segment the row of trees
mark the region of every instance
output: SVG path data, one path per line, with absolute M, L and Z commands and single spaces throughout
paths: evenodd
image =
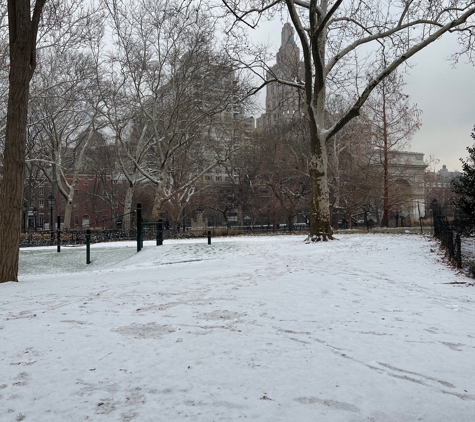
M 10 94 L 3 159 L 3 178 L 0 208 L 0 269 L 2 281 L 16 279 L 18 260 L 18 234 L 21 228 L 20 216 L 23 205 L 23 187 L 26 162 L 30 178 L 40 172 L 62 196 L 66 203 L 64 221 L 69 226 L 79 175 L 89 170 L 98 150 L 94 140 L 99 132 L 109 146 L 114 144 L 113 157 L 116 165 L 105 167 L 110 180 L 127 179 L 127 191 L 124 199 L 124 211 L 127 215 L 131 210 L 134 191 L 139 183 L 146 182 L 154 187 L 152 218 L 157 218 L 164 203 L 173 199 L 190 197 L 196 189 L 196 183 L 209 170 L 226 162 L 234 151 L 240 148 L 243 140 L 241 119 L 244 103 L 237 105 L 247 82 L 232 66 L 227 55 L 216 40 L 215 26 L 217 21 L 208 8 L 193 1 L 158 2 L 150 0 L 125 1 L 109 0 L 86 2 L 44 0 L 36 2 L 31 17 L 29 1 L 8 1 L 9 33 L 5 24 L 1 26 L 5 46 L 10 45 L 10 57 L 2 57 L 10 67 Z M 110 202 L 116 193 L 103 191 L 96 193 Z
M 380 2 L 329 0 L 278 1 L 244 0 L 222 0 L 228 12 L 228 32 L 234 36 L 229 42 L 235 47 L 241 45 L 244 28 L 255 28 L 261 20 L 283 15 L 290 18 L 303 51 L 303 76 L 296 75 L 295 79 L 285 79 L 275 75 L 270 78 L 263 76 L 262 86 L 274 81 L 301 89 L 310 134 L 309 139 L 310 158 L 309 168 L 311 200 L 310 233 L 314 240 L 326 240 L 332 237 L 330 206 L 328 143 L 362 112 L 362 108 L 376 88 L 410 58 L 448 32 L 458 32 L 462 50 L 454 54 L 455 59 L 465 53 L 472 59 L 473 33 L 475 3 L 466 0 L 427 2 L 417 0 Z M 247 56 L 262 58 L 262 50 L 252 49 L 246 52 L 238 51 L 236 62 L 254 71 L 262 64 L 263 59 L 248 61 Z M 337 94 L 347 99 L 347 104 L 339 118 L 334 121 L 325 119 L 328 106 Z
M 223 51 L 213 50 L 215 31 L 209 12 L 192 8 L 192 3 L 105 2 L 106 13 L 93 9 L 67 9 L 61 13 L 63 25 L 68 29 L 68 39 L 50 31 L 46 38 L 55 40 L 39 50 L 37 70 L 30 87 L 27 163 L 27 175 L 34 180 L 40 175 L 47 178 L 55 191 L 59 191 L 65 201 L 64 226 L 69 228 L 80 172 L 94 172 L 105 190 L 92 192 L 92 202 L 123 202 L 124 216 L 123 227 L 128 228 L 134 193 L 138 185 L 145 182 L 154 187 L 152 219 L 157 219 L 164 204 L 178 215 L 198 189 L 203 189 L 202 177 L 216 166 L 221 166 L 234 185 L 231 191 L 259 192 L 272 203 L 273 222 L 278 221 L 276 209 L 281 209 L 289 223 L 309 199 L 307 138 L 309 133 L 300 120 L 288 127 L 277 127 L 258 141 L 244 131 L 243 104 L 235 105 L 247 87 Z M 370 163 L 361 163 L 361 155 L 367 158 L 375 146 L 385 153 L 386 214 L 391 204 L 389 199 L 388 156 L 390 150 L 406 141 L 413 128 L 409 115 L 417 116 L 400 92 L 401 81 L 394 77 L 384 83 L 365 113 L 365 123 L 358 122 L 356 131 L 339 138 L 333 143 L 330 164 L 334 173 L 331 182 L 334 194 L 333 203 L 339 205 L 343 197 L 349 214 L 372 202 L 368 198 L 369 186 L 379 184 L 363 170 L 368 183 L 355 175 L 355 170 Z M 252 144 L 253 152 L 261 157 L 253 185 L 260 188 L 252 190 L 241 187 L 242 181 L 248 179 L 249 169 L 239 163 L 241 155 L 235 153 L 247 143 Z M 260 202 L 259 195 L 230 201 L 229 189 L 214 189 L 217 203 L 210 206 L 225 214 L 243 203 Z M 362 197 L 337 194 L 342 191 L 340 158 L 352 147 L 347 155 L 354 162 L 345 173 L 345 186 L 367 193 Z M 327 114 L 329 119 L 339 119 L 345 99 L 340 99 Z M 298 176 L 278 175 L 278 167 L 298 169 Z M 126 193 L 118 192 L 111 180 L 127 180 Z M 97 141 L 98 131 L 113 148 L 101 148 Z M 356 132 L 363 143 L 359 151 L 354 149 Z M 84 19 L 83 25 L 73 26 L 79 15 Z M 85 37 L 85 26 L 94 28 Z M 356 168 L 354 155 L 359 156 Z

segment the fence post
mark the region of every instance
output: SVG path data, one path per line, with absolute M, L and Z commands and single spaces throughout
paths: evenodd
M 211 245 L 211 231 L 208 231 L 207 236 L 208 234 L 208 245 Z
M 86 264 L 90 264 L 91 263 L 90 256 L 90 245 L 91 231 L 92 230 L 88 229 L 86 231 Z
M 163 220 L 161 219 L 159 219 L 157 225 L 157 230 L 156 245 L 159 246 L 163 245 Z
M 142 241 L 142 207 L 141 203 L 137 203 L 137 209 L 136 207 L 137 217 L 137 252 L 140 252 L 143 246 Z
M 418 209 L 419 219 L 421 234 L 423 233 L 422 220 L 420 209 L 420 206 L 418 201 L 417 203 Z
M 57 252 L 59 253 L 61 250 L 61 234 L 60 225 L 61 217 L 59 216 L 57 216 Z
M 455 258 L 457 266 L 458 269 L 462 268 L 462 263 L 461 244 L 461 238 L 460 233 L 457 233 L 455 237 Z

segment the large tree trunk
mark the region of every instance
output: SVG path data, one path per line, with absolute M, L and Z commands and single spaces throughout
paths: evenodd
M 122 226 L 123 230 L 129 230 L 131 227 L 131 214 L 133 197 L 135 186 L 135 184 L 129 182 L 126 192 L 124 203 L 124 216 L 122 222 Z
M 325 89 L 323 83 L 319 88 L 319 93 L 308 99 L 308 104 L 313 103 L 313 106 L 307 106 L 306 110 L 309 122 L 310 134 L 310 159 L 309 166 L 310 188 L 311 207 L 310 224 L 310 236 L 312 241 L 326 241 L 333 238 L 333 231 L 331 226 L 330 207 L 330 199 L 328 183 L 328 165 L 327 140 L 317 128 L 324 128 L 325 100 Z
M 0 282 L 18 281 L 19 237 L 21 230 L 21 216 L 23 203 L 25 160 L 26 131 L 29 87 L 29 83 L 32 75 L 31 64 L 32 39 L 31 34 L 31 25 L 29 25 L 29 9 L 25 11 L 25 5 L 12 5 L 9 1 L 10 47 L 10 59 L 9 90 L 5 144 L 3 162 L 3 178 L 0 197 Z M 18 25 L 26 25 L 21 30 L 18 29 Z
M 28 103 L 29 83 L 31 72 L 29 66 L 30 46 L 28 40 L 17 41 L 12 58 L 9 81 L 10 82 L 7 117 L 5 145 L 3 161 L 4 165 L 0 199 L 0 282 L 13 281 L 18 281 L 19 237 L 21 230 L 21 216 L 23 204 L 25 159 L 26 132 Z
M 63 229 L 65 230 L 69 230 L 71 226 L 71 220 L 72 212 L 73 202 L 69 197 L 66 201 L 64 217 L 63 225 Z M 82 220 L 82 216 L 80 216 L 81 218 Z
M 156 220 L 157 222 L 160 217 L 161 209 L 162 208 L 163 194 L 163 183 L 161 183 L 157 185 L 155 193 L 153 207 L 152 209 L 151 220 L 155 222 Z
M 329 193 L 327 173 L 327 166 L 325 144 L 320 149 L 320 154 L 313 152 L 309 167 L 311 202 L 310 229 L 310 235 L 312 240 L 317 241 L 321 240 L 325 241 L 333 238 L 330 217 L 329 202 Z M 315 142 L 319 142 L 318 138 Z
M 384 148 L 383 177 L 383 216 L 381 222 L 381 227 L 389 227 L 389 209 L 390 205 L 389 200 L 389 165 L 388 152 L 387 147 Z M 386 145 L 386 140 L 385 143 Z
M 21 217 L 23 202 L 25 159 L 26 131 L 29 89 L 29 84 L 36 65 L 36 36 L 41 13 L 46 0 L 38 0 L 35 5 L 31 19 L 30 0 L 8 0 L 8 7 L 10 62 L 8 107 L 3 162 L 3 178 L 0 196 L 0 282 L 18 281 L 19 244 L 21 229 Z
M 388 131 L 387 123 L 386 104 L 386 98 L 384 86 L 385 86 L 383 81 L 382 86 L 382 101 L 383 135 L 383 215 L 381 223 L 381 227 L 389 227 L 389 206 L 390 208 L 389 199 L 389 154 Z

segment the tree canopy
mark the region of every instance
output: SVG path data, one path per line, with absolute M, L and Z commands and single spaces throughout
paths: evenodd
M 311 204 L 310 234 L 313 240 L 325 240 L 333 238 L 330 220 L 330 199 L 328 183 L 328 159 L 327 142 L 341 131 L 348 123 L 359 115 L 363 106 L 377 86 L 410 58 L 448 32 L 458 32 L 461 49 L 452 56 L 456 61 L 461 54 L 467 54 L 470 60 L 473 54 L 475 3 L 471 0 L 443 0 L 432 2 L 417 0 L 362 1 L 324 0 L 221 0 L 230 17 L 228 33 L 243 46 L 239 28 L 256 28 L 261 20 L 280 14 L 290 18 L 303 53 L 303 77 L 291 80 L 257 70 L 265 60 L 261 57 L 262 50 L 254 52 L 254 56 L 250 61 L 249 56 L 254 51 L 240 52 L 236 42 L 231 50 L 239 64 L 245 65 L 262 78 L 262 84 L 256 90 L 275 81 L 300 89 L 303 94 L 305 111 L 309 126 L 311 156 L 309 162 Z M 338 94 L 348 98 L 346 109 L 336 121 L 329 123 L 326 115 L 328 102 Z

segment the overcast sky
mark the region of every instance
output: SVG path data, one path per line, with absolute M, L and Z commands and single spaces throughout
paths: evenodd
M 440 161 L 435 166 L 437 171 L 444 163 L 450 171 L 461 169 L 460 157 L 467 158 L 466 146 L 472 146 L 473 141 L 470 135 L 475 123 L 475 66 L 466 63 L 467 59 L 462 58 L 456 68 L 452 68 L 452 64 L 446 60 L 457 48 L 457 39 L 451 34 L 447 34 L 425 49 L 415 55 L 410 62 L 414 65 L 406 79 L 406 84 L 404 91 L 422 111 L 422 128 L 413 138 L 410 150 L 424 153 L 426 161 L 431 157 Z M 280 36 L 283 23 L 278 20 L 272 22 L 261 22 L 259 29 L 253 32 L 254 41 L 266 42 L 274 46 L 276 51 L 280 44 Z
M 446 163 L 448 170 L 461 169 L 460 157 L 467 158 L 466 146 L 472 146 L 473 141 L 470 135 L 475 123 L 475 67 L 467 62 L 464 57 L 454 69 L 451 63 L 446 60 L 457 48 L 457 40 L 452 34 L 448 34 L 417 54 L 411 62 L 417 63 L 406 79 L 407 83 L 406 92 L 422 111 L 422 128 L 414 137 L 412 144 L 412 149 L 433 156 L 439 160 L 438 168 Z

